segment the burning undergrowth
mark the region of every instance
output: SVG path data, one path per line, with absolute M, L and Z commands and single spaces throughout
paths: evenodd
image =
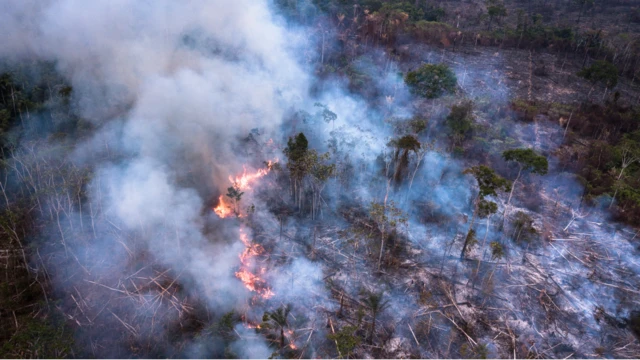
M 539 117 L 528 123 L 515 123 L 507 102 L 510 91 L 498 69 L 501 57 L 492 55 L 488 69 L 467 60 L 471 55 L 453 55 L 427 50 L 421 55 L 450 63 L 459 80 L 457 92 L 435 100 L 415 99 L 397 71 L 409 71 L 420 64 L 394 62 L 387 53 L 373 49 L 354 69 L 370 77 L 370 95 L 350 93 L 338 75 L 314 78 L 299 55 L 314 51 L 315 43 L 303 41 L 299 31 L 284 27 L 263 2 L 243 1 L 223 6 L 205 2 L 182 5 L 164 3 L 151 7 L 138 3 L 88 6 L 89 14 L 104 14 L 109 22 L 60 24 L 56 19 L 79 19 L 69 1 L 54 1 L 46 6 L 29 5 L 42 22 L 27 29 L 24 44 L 9 44 L 19 60 L 35 56 L 56 62 L 73 86 L 74 111 L 92 121 L 95 132 L 81 138 L 72 151 L 51 152 L 46 148 L 24 146 L 11 162 L 23 191 L 34 195 L 34 218 L 47 220 L 34 242 L 37 250 L 28 262 L 31 270 L 53 284 L 57 309 L 74 329 L 79 355 L 119 357 L 133 356 L 296 357 L 500 357 L 633 356 L 639 349 L 630 329 L 637 328 L 638 288 L 637 232 L 609 222 L 603 210 L 581 203 L 582 188 L 560 168 L 553 154 L 564 138 L 559 126 Z M 533 173 L 501 158 L 503 150 L 530 147 L 550 160 L 548 174 Z M 511 189 L 505 186 L 479 197 L 477 177 L 484 163 L 494 164 L 495 176 L 516 180 Z M 451 133 L 453 106 L 469 121 L 467 134 Z M 50 46 L 49 34 L 71 33 L 59 48 Z M 7 17 L 14 19 L 29 9 L 15 5 Z M 95 43 L 84 52 L 65 50 Z M 68 174 L 50 177 L 58 169 L 71 169 Z M 126 24 L 106 32 L 112 23 Z

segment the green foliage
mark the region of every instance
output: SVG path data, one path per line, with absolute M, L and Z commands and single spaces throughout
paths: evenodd
M 520 164 L 522 170 L 529 171 L 536 174 L 545 175 L 548 171 L 548 162 L 546 157 L 537 154 L 534 150 L 530 149 L 515 149 L 511 150 L 503 151 L 503 156 L 504 160 L 509 161 L 514 161 Z
M 371 342 L 375 333 L 376 321 L 378 315 L 386 309 L 388 308 L 389 304 L 388 300 L 385 300 L 383 296 L 383 292 L 378 292 L 378 293 L 366 291 L 364 295 L 361 299 L 362 303 L 365 304 L 370 311 L 372 318 L 371 330 L 369 338 Z
M 355 326 L 345 326 L 334 334 L 329 334 L 328 338 L 337 342 L 338 351 L 342 356 L 342 358 L 349 358 L 353 350 L 361 343 L 361 339 L 356 335 L 357 327 Z
M 493 20 L 497 18 L 499 19 L 507 16 L 507 10 L 503 3 L 497 0 L 487 0 L 487 14 L 489 18 L 489 26 L 491 26 Z
M 319 113 L 318 111 L 317 116 L 321 118 L 327 123 L 334 122 L 337 118 L 337 114 L 336 114 L 329 109 L 328 106 L 320 103 L 315 103 L 314 106 L 320 108 Z
M 241 319 L 239 315 L 233 311 L 230 311 L 222 316 L 217 324 L 216 324 L 214 332 L 216 335 L 222 338 L 227 341 L 231 341 L 232 339 L 236 338 L 237 335 L 234 330 L 235 325 L 239 323 Z
M 533 226 L 533 220 L 530 216 L 523 212 L 520 211 L 516 213 L 513 225 L 514 225 L 514 231 L 512 235 L 512 239 L 517 242 L 522 241 L 530 241 L 534 235 L 538 233 Z
M 405 225 L 409 219 L 406 215 L 401 209 L 397 208 L 393 201 L 389 201 L 389 203 L 385 206 L 384 204 L 377 202 L 371 202 L 370 207 L 369 213 L 372 218 L 378 225 L 380 229 L 386 228 L 387 223 L 391 228 L 395 227 L 399 225 Z
M 465 252 L 468 253 L 473 247 L 474 246 L 478 244 L 479 242 L 476 236 L 476 232 L 474 229 L 470 229 L 465 239 L 465 244 L 466 244 L 465 248 Z
M 263 322 L 267 323 L 267 324 L 271 323 L 275 328 L 280 330 L 280 339 L 279 341 L 281 350 L 285 345 L 284 328 L 288 327 L 288 318 L 290 314 L 292 308 L 290 304 L 281 306 L 272 312 L 265 312 L 263 316 Z
M 479 195 L 482 199 L 487 196 L 498 196 L 496 191 L 501 190 L 507 193 L 511 188 L 511 182 L 499 176 L 490 168 L 484 165 L 481 165 L 466 169 L 463 173 L 473 175 L 478 182 L 479 190 Z
M 486 200 L 487 199 L 480 199 L 478 202 L 478 216 L 481 218 L 485 218 L 497 212 L 498 208 L 497 204 L 495 202 Z
M 406 83 L 409 87 L 411 92 L 415 95 L 431 99 L 439 97 L 447 93 L 454 93 L 457 82 L 457 78 L 451 69 L 445 64 L 425 64 L 416 70 L 408 72 L 404 78 Z
M 20 326 L 17 331 L 11 338 L 0 347 L 0 358 L 63 358 L 71 356 L 71 352 L 73 344 L 73 340 L 71 332 L 65 328 L 62 319 L 51 320 L 26 316 L 21 318 Z
M 238 184 L 234 184 L 234 186 L 228 188 L 226 196 L 230 198 L 235 201 L 239 201 L 244 193 L 245 192 L 241 192 L 239 187 Z
M 618 81 L 618 71 L 617 67 L 613 64 L 607 61 L 603 60 L 599 60 L 594 62 L 591 66 L 581 69 L 577 74 L 577 75 L 586 79 L 594 84 L 598 83 L 602 83 L 606 88 L 612 88 L 616 86 Z
M 423 131 L 427 128 L 428 123 L 427 119 L 424 118 L 420 116 L 416 116 L 409 121 L 409 125 L 411 130 L 414 134 L 418 134 Z
M 488 359 L 488 349 L 486 344 L 479 343 L 477 346 L 472 346 L 468 343 L 464 343 L 460 349 L 460 354 L 462 358 L 477 359 Z
M 505 251 L 503 245 L 496 241 L 494 241 L 490 243 L 490 246 L 492 254 L 492 259 L 502 259 L 505 255 Z
M 421 145 L 415 136 L 411 135 L 406 135 L 398 139 L 394 139 L 390 141 L 388 145 L 395 147 L 400 150 L 407 151 L 411 151 L 415 152 L 419 149 Z
M 394 139 L 389 142 L 387 146 L 395 147 L 395 156 L 394 154 L 395 168 L 393 178 L 396 184 L 400 184 L 409 164 L 409 152 L 417 153 L 421 149 L 421 144 L 414 135 L 406 135 L 398 139 Z
M 472 129 L 473 121 L 473 114 L 472 116 L 473 104 L 471 101 L 465 101 L 455 105 L 453 105 L 450 112 L 445 121 L 445 123 L 449 129 L 450 136 L 452 137 L 454 144 L 461 144 L 463 140 L 469 136 Z
M 285 155 L 288 157 L 289 161 L 294 163 L 298 161 L 303 158 L 306 153 L 308 149 L 308 141 L 305 135 L 301 132 L 294 138 L 289 138 L 287 146 L 284 151 Z

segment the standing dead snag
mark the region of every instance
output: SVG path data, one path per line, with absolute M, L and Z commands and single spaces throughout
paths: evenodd
M 486 200 L 485 197 L 490 196 L 497 196 L 497 191 L 501 191 L 508 192 L 511 188 L 511 182 L 499 176 L 491 168 L 481 165 L 464 170 L 464 173 L 473 175 L 478 184 L 479 192 L 473 203 L 474 205 L 474 210 L 467 235 L 459 258 L 463 258 L 471 240 L 473 239 L 473 226 L 476 216 L 486 217 L 497 211 L 497 206 L 494 202 Z

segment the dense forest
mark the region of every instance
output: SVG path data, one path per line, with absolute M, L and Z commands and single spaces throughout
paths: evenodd
M 0 358 L 640 358 L 640 78 L 640 0 L 365 0 L 109 1 L 28 1 L 5 2 L 0 21 L 4 40 L 0 58 Z

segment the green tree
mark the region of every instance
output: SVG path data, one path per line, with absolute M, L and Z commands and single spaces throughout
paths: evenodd
M 453 71 L 445 64 L 425 64 L 416 70 L 408 72 L 404 78 L 405 82 L 409 87 L 410 91 L 415 95 L 431 99 L 439 97 L 446 93 L 453 93 L 456 87 L 457 79 Z
M 582 69 L 576 74 L 579 76 L 584 78 L 592 83 L 592 87 L 589 93 L 590 94 L 596 84 L 600 83 L 604 85 L 606 89 L 612 89 L 617 85 L 618 79 L 618 70 L 615 65 L 605 60 L 599 60 L 594 62 L 591 66 Z
M 226 196 L 230 198 L 234 201 L 234 212 L 239 215 L 238 207 L 238 203 L 241 199 L 241 198 L 244 193 L 245 192 L 240 191 L 240 189 L 237 183 L 234 183 L 233 186 L 228 188 Z
M 473 123 L 473 116 L 472 112 L 473 108 L 473 103 L 470 101 L 465 101 L 461 103 L 452 106 L 451 110 L 445 121 L 445 123 L 449 129 L 449 131 L 452 141 L 454 147 L 462 145 L 463 140 L 468 137 L 471 131 Z
M 320 103 L 315 103 L 314 105 L 315 107 L 319 107 L 320 109 L 317 114 L 317 116 L 321 118 L 327 123 L 332 122 L 332 125 L 334 128 L 335 124 L 335 120 L 337 120 L 337 114 L 336 114 L 329 109 L 328 106 Z
M 305 135 L 301 132 L 295 137 L 288 140 L 287 146 L 284 150 L 285 155 L 288 158 L 287 167 L 290 173 L 292 179 L 294 201 L 299 207 L 301 204 L 302 181 L 306 174 L 307 170 L 306 164 L 304 160 L 308 152 L 308 141 Z
M 329 153 L 319 154 L 314 150 L 309 150 L 302 160 L 305 171 L 309 176 L 312 190 L 312 194 L 311 215 L 312 219 L 316 218 L 318 209 L 321 209 L 321 194 L 326 184 L 326 182 L 335 172 L 336 168 L 335 164 L 330 164 L 326 162 L 329 160 L 330 155 Z
M 506 192 L 510 190 L 511 186 L 511 182 L 499 176 L 490 168 L 484 165 L 478 166 L 466 169 L 463 173 L 472 175 L 476 179 L 479 189 L 478 194 L 474 201 L 474 210 L 465 241 L 461 253 L 460 257 L 463 258 L 467 250 L 470 241 L 475 239 L 473 235 L 469 235 L 473 229 L 474 220 L 477 215 L 488 216 L 498 210 L 496 203 L 484 199 L 488 196 L 497 196 L 497 191 L 502 191 Z
M 352 352 L 360 343 L 361 339 L 356 334 L 357 326 L 345 326 L 334 334 L 329 334 L 328 338 L 335 341 L 341 358 L 349 358 Z
M 503 3 L 496 0 L 487 0 L 487 13 L 489 21 L 488 22 L 488 28 L 491 29 L 492 24 L 495 19 L 501 19 L 507 15 L 507 10 Z
M 383 299 L 383 292 L 376 293 L 372 292 L 366 292 L 365 296 L 362 298 L 362 302 L 366 305 L 370 312 L 372 317 L 372 323 L 370 332 L 369 341 L 372 342 L 375 332 L 377 316 L 386 309 L 389 305 L 388 301 Z
M 533 174 L 545 175 L 548 171 L 548 161 L 546 157 L 538 154 L 532 149 L 527 148 L 527 149 L 522 148 L 518 149 L 508 150 L 503 152 L 503 159 L 508 162 L 516 162 L 519 167 L 518 173 L 515 180 L 513 182 L 505 210 L 505 214 L 503 218 L 503 224 L 507 214 L 507 209 L 510 205 L 510 203 L 516 183 L 518 182 L 523 171 L 527 171 Z
M 530 216 L 523 212 L 520 211 L 515 214 L 514 226 L 514 230 L 512 235 L 512 239 L 517 242 L 521 240 L 529 241 L 533 234 L 534 236 L 537 232 L 533 225 L 533 220 Z
M 625 134 L 619 144 L 614 148 L 614 152 L 620 164 L 620 171 L 615 182 L 615 190 L 609 208 L 613 205 L 616 197 L 621 186 L 621 180 L 624 172 L 627 168 L 635 163 L 640 163 L 640 129 L 631 134 Z
M 402 175 L 408 167 L 409 163 L 409 152 L 413 152 L 417 154 L 421 147 L 420 143 L 414 135 L 407 135 L 397 139 L 393 139 L 387 145 L 395 148 L 394 157 L 395 167 L 394 176 L 394 180 L 397 185 L 402 181 Z
M 499 242 L 495 241 L 494 241 L 490 243 L 490 245 L 492 253 L 492 259 L 501 259 L 504 257 L 505 253 L 504 247 Z
M 286 306 L 282 306 L 278 308 L 274 311 L 265 313 L 265 319 L 272 323 L 278 328 L 280 335 L 280 348 L 283 349 L 285 345 L 285 340 L 284 329 L 289 326 L 287 320 L 289 315 L 291 311 L 291 305 L 287 304 Z

